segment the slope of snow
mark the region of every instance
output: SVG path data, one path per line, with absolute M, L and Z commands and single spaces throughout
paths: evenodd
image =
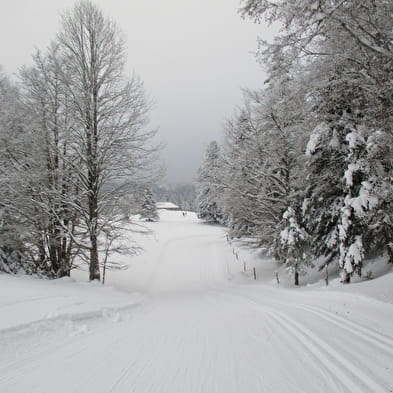
M 393 304 L 380 300 L 391 296 L 392 274 L 368 282 L 345 286 L 335 283 L 326 289 L 318 280 L 314 285 L 293 289 L 280 271 L 281 281 L 277 286 L 274 277 L 276 266 L 269 261 L 260 262 L 253 253 L 227 242 L 223 228 L 202 224 L 191 212 L 184 218 L 180 212 L 161 211 L 161 222 L 147 224 L 156 232 L 137 239 L 145 248 L 145 252 L 133 258 L 122 257 L 129 270 L 108 273 L 106 286 L 86 283 L 86 276 L 76 272 L 73 279 L 50 281 L 0 275 L 0 392 L 13 393 L 132 393 L 309 393 L 385 393 L 393 390 Z M 252 279 L 252 266 L 257 266 L 258 282 Z M 378 298 L 357 294 L 363 290 L 370 295 L 377 291 Z

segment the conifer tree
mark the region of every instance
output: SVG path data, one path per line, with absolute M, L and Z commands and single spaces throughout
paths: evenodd
M 141 218 L 145 219 L 147 221 L 156 221 L 160 218 L 159 217 L 153 195 L 150 189 L 146 188 L 143 192 L 141 209 L 140 212 Z
M 198 214 L 199 217 L 209 222 L 217 223 L 221 221 L 223 217 L 220 205 L 220 193 L 222 188 L 221 183 L 221 171 L 220 173 L 221 163 L 220 150 L 216 141 L 212 141 L 208 146 L 206 150 L 204 162 L 203 162 L 198 171 L 196 188 L 197 186 L 197 197 L 196 201 Z
M 294 284 L 299 286 L 299 276 L 305 272 L 305 268 L 310 265 L 310 258 L 308 253 L 309 249 L 308 241 L 309 237 L 306 231 L 300 222 L 301 215 L 295 211 L 291 206 L 284 212 L 281 224 L 281 231 L 279 235 L 275 249 L 275 256 L 281 263 L 282 261 L 294 277 Z

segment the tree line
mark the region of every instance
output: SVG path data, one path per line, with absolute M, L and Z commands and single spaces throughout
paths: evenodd
M 18 81 L 14 82 L 2 72 L 0 80 L 0 271 L 37 273 L 52 277 L 68 276 L 78 260 L 88 262 L 90 280 L 100 279 L 100 255 L 104 255 L 105 262 L 111 252 L 133 252 L 133 247 L 121 241 L 126 225 L 123 219 L 137 212 L 137 204 L 156 177 L 155 156 L 157 151 L 152 142 L 155 131 L 148 128 L 148 113 L 151 105 L 141 80 L 135 75 L 130 78 L 125 76 L 124 68 L 126 59 L 124 39 L 117 25 L 88 0 L 82 0 L 62 15 L 60 30 L 44 53 L 37 51 L 33 57 L 33 65 L 22 69 L 18 75 Z
M 196 193 L 194 184 L 183 184 L 179 184 L 165 185 L 155 185 L 152 190 L 153 191 L 154 199 L 157 201 L 167 202 L 171 202 L 178 206 L 181 210 L 190 211 L 196 211 L 195 205 Z
M 304 268 L 318 259 L 320 270 L 334 263 L 340 268 L 343 282 L 349 282 L 354 273 L 361 275 L 365 259 L 385 255 L 389 263 L 393 263 L 393 94 L 393 4 L 390 0 L 340 1 L 292 0 L 273 2 L 266 0 L 243 0 L 241 15 L 259 23 L 263 21 L 280 25 L 280 32 L 271 43 L 259 38 L 258 60 L 264 65 L 268 76 L 263 88 L 244 90 L 244 103 L 226 123 L 222 144 L 213 141 L 207 148 L 205 158 L 198 172 L 198 210 L 201 218 L 226 224 L 231 237 L 247 239 L 251 244 L 264 250 L 293 271 L 296 285 Z

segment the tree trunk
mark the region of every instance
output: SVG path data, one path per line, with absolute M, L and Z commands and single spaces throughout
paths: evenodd
M 295 286 L 298 286 L 299 284 L 299 274 L 297 270 L 295 270 L 294 278 L 294 282 Z
M 341 282 L 345 284 L 349 284 L 350 282 L 351 277 L 349 273 L 345 273 L 345 276 Z
M 388 259 L 388 263 L 389 263 L 393 264 L 393 247 L 389 245 L 387 247 Z
M 97 193 L 95 188 L 95 184 L 96 177 L 92 173 L 92 170 L 89 171 L 89 223 L 88 221 L 90 236 L 90 253 L 89 280 L 100 280 L 99 260 L 98 253 L 97 224 L 98 226 L 98 214 L 97 210 L 98 206 L 98 200 Z
M 90 280 L 100 280 L 99 260 L 98 255 L 98 245 L 97 238 L 95 234 L 91 234 L 90 237 L 91 243 L 90 256 L 89 277 Z

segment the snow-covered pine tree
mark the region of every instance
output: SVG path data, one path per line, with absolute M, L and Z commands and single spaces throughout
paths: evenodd
M 371 188 L 370 182 L 366 181 L 367 175 L 367 162 L 365 158 L 366 151 L 365 147 L 366 143 L 364 136 L 361 132 L 361 127 L 353 127 L 345 137 L 347 143 L 346 168 L 344 174 L 345 189 L 344 204 L 341 210 L 341 215 L 340 222 L 338 226 L 339 236 L 339 263 L 342 273 L 342 281 L 348 283 L 354 271 L 361 276 L 362 264 L 365 254 L 363 235 L 366 229 L 366 223 L 364 219 L 368 210 L 374 208 L 378 200 L 370 194 Z
M 367 256 L 372 257 L 387 253 L 388 261 L 393 264 L 393 179 L 391 174 L 393 170 L 393 134 L 387 129 L 380 128 L 367 137 L 366 143 L 369 195 L 374 196 L 377 200 L 377 204 L 371 211 L 367 210 L 367 227 L 366 231 L 363 235 L 363 239 L 366 250 Z
M 349 282 L 351 277 L 355 272 L 361 275 L 363 258 L 390 250 L 390 245 L 393 231 L 388 212 L 392 210 L 391 199 L 386 191 L 393 188 L 388 172 L 392 167 L 392 152 L 382 148 L 379 138 L 388 140 L 386 132 L 373 130 L 374 123 L 367 115 L 369 98 L 366 91 L 356 78 L 351 78 L 342 66 L 341 71 L 332 69 L 322 88 L 314 91 L 318 102 L 316 114 L 322 121 L 311 134 L 306 153 L 308 157 L 307 168 L 308 173 L 306 194 L 303 204 L 303 217 L 307 230 L 312 236 L 313 253 L 316 257 L 324 256 L 325 260 L 321 268 L 337 258 L 342 272 L 342 282 Z M 380 228 L 381 237 L 377 240 L 374 229 Z M 387 153 L 384 157 L 383 150 Z
M 153 197 L 152 191 L 148 188 L 146 188 L 143 192 L 140 213 L 141 218 L 146 220 L 147 221 L 155 221 L 159 220 L 159 216 L 157 210 L 155 201 Z
M 344 200 L 344 187 L 342 183 L 342 178 L 344 174 L 345 156 L 342 137 L 334 127 L 330 127 L 328 123 L 322 122 L 315 128 L 310 137 L 310 140 L 307 146 L 306 153 L 308 160 L 306 164 L 306 174 L 307 172 L 305 196 L 302 206 L 302 216 L 308 232 L 312 238 L 311 244 L 312 252 L 315 257 L 323 256 L 325 259 L 324 266 L 332 262 L 338 255 L 339 250 L 338 245 L 339 240 L 338 233 L 338 227 Z
M 308 232 L 312 237 L 312 249 L 315 257 L 325 257 L 321 269 L 344 253 L 342 243 L 344 226 L 348 226 L 350 222 L 346 220 L 349 210 L 345 208 L 348 190 L 345 181 L 345 174 L 350 163 L 354 160 L 352 151 L 348 144 L 347 136 L 354 130 L 358 129 L 364 121 L 364 114 L 366 98 L 365 91 L 359 83 L 358 77 L 351 77 L 351 72 L 347 70 L 352 66 L 345 59 L 333 64 L 323 60 L 315 63 L 314 73 L 310 73 L 315 82 L 311 95 L 313 102 L 313 115 L 319 122 L 312 132 L 306 150 L 308 160 L 306 164 L 307 178 L 307 186 L 303 203 L 303 219 Z M 359 157 L 364 153 L 364 148 L 359 147 L 363 152 L 359 152 Z M 359 231 L 353 221 L 355 233 Z
M 288 207 L 286 211 L 284 212 L 281 224 L 281 231 L 277 240 L 275 248 L 275 258 L 284 263 L 290 274 L 293 274 L 294 278 L 294 284 L 299 286 L 299 275 L 304 274 L 305 272 L 305 268 L 311 264 L 309 253 L 308 235 L 301 223 L 301 214 L 297 213 L 292 207 Z
M 283 27 L 273 43 L 260 40 L 259 59 L 268 66 L 269 80 L 272 84 L 284 75 L 302 73 L 308 85 L 308 92 L 304 97 L 310 110 L 303 120 L 305 130 L 312 130 L 307 150 L 308 159 L 306 169 L 308 173 L 306 195 L 303 203 L 304 221 L 311 236 L 315 256 L 325 256 L 325 265 L 340 257 L 342 267 L 347 263 L 350 273 L 361 268 L 361 262 L 353 264 L 367 256 L 387 251 L 389 258 L 393 260 L 392 196 L 392 158 L 391 141 L 393 118 L 393 103 L 391 96 L 393 85 L 393 3 L 385 0 L 374 0 L 335 2 L 320 2 L 313 0 L 272 2 L 265 0 L 243 0 L 242 14 L 256 21 L 280 22 Z M 364 141 L 355 155 L 351 146 L 351 136 L 361 132 Z M 388 143 L 383 148 L 383 139 Z M 363 205 L 359 200 L 368 201 Z
M 197 193 L 196 206 L 197 204 L 198 217 L 210 222 L 216 223 L 221 222 L 223 217 L 220 205 L 221 192 L 222 188 L 221 183 L 221 162 L 220 149 L 216 141 L 212 141 L 207 147 L 204 161 L 198 170 L 196 187 L 197 189 Z

